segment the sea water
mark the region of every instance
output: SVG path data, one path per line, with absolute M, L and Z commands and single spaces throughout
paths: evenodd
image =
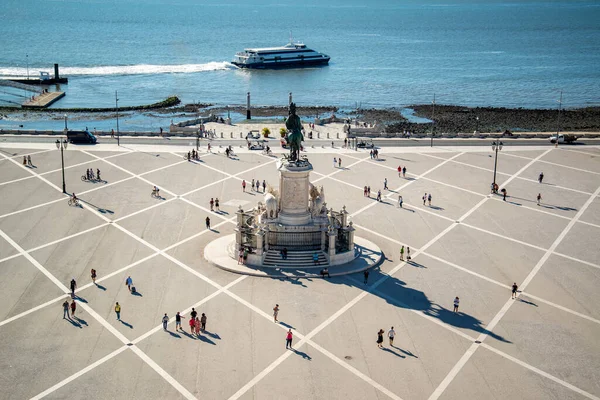
M 53 74 L 52 63 L 60 64 L 61 74 L 69 78 L 69 83 L 60 87 L 68 94 L 53 107 L 114 107 L 116 90 L 120 106 L 154 103 L 176 94 L 186 103 L 245 104 L 247 92 L 251 92 L 253 104 L 286 105 L 289 91 L 300 105 L 333 105 L 347 108 L 398 107 L 420 103 L 431 103 L 435 93 L 436 103 L 488 106 L 555 108 L 562 89 L 564 106 L 575 107 L 600 104 L 600 7 L 599 1 L 405 0 L 94 0 L 3 0 L 0 10 L 0 76 L 23 75 L 38 76 L 40 70 Z M 290 32 L 307 46 L 332 57 L 328 67 L 282 70 L 241 70 L 230 64 L 234 53 L 249 47 L 279 46 L 287 43 Z M 22 92 L 0 87 L 0 106 L 22 101 Z

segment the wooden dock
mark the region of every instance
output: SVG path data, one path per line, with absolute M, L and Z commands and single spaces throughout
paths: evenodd
M 23 108 L 32 108 L 34 109 L 45 108 L 49 106 L 61 98 L 65 96 L 65 92 L 45 92 L 39 94 L 28 100 L 24 103 L 22 105 Z

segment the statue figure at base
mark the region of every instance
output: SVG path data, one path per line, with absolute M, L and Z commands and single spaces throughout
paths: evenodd
M 302 132 L 302 126 L 301 122 L 300 117 L 296 115 L 296 105 L 292 102 L 289 107 L 289 114 L 288 118 L 286 122 L 286 127 L 289 132 L 288 137 L 287 135 L 286 140 L 290 148 L 290 154 L 289 161 L 298 161 L 301 147 L 301 143 L 304 139 Z

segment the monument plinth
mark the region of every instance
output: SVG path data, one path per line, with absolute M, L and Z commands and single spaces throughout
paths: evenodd
M 277 166 L 280 176 L 279 182 L 280 194 L 278 206 L 279 206 L 279 222 L 286 225 L 301 225 L 308 224 L 311 219 L 311 214 L 309 208 L 309 179 L 310 173 L 313 169 L 312 165 L 306 160 L 292 162 L 282 159 L 277 162 Z

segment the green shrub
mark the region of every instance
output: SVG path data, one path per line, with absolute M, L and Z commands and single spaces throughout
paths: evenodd
M 263 137 L 267 138 L 268 136 L 269 138 L 270 133 L 271 133 L 269 128 L 265 127 L 264 127 L 261 132 L 262 132 Z

